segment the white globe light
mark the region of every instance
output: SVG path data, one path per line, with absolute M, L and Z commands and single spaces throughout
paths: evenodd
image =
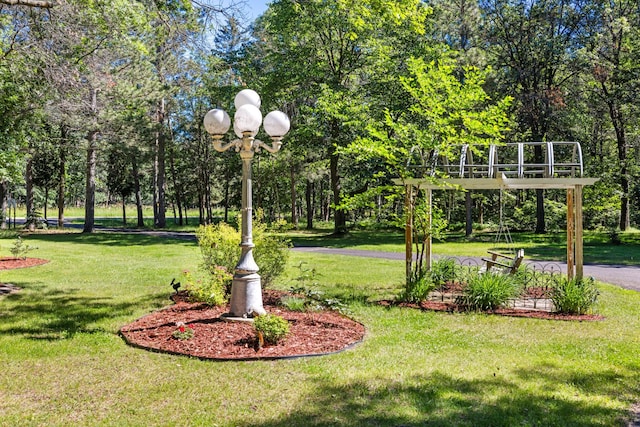
M 288 116 L 284 112 L 278 111 L 272 111 L 268 113 L 264 120 L 263 126 L 267 134 L 272 137 L 282 137 L 289 131 L 290 127 L 290 121 Z
M 224 135 L 229 129 L 231 124 L 231 120 L 229 116 L 226 111 L 219 109 L 211 109 L 205 116 L 203 121 L 205 128 L 207 132 L 213 135 Z
M 262 114 L 256 106 L 249 104 L 245 104 L 238 108 L 234 116 L 234 129 L 238 132 L 242 133 L 248 131 L 250 131 L 255 134 L 258 130 L 262 122 Z
M 260 97 L 258 93 L 250 89 L 244 89 L 237 94 L 234 100 L 235 107 L 238 109 L 244 105 L 252 105 L 259 109 L 261 105 L 261 101 Z
M 239 130 L 236 123 L 235 122 L 233 126 L 234 132 L 239 138 L 243 138 L 244 135 L 243 135 L 242 131 Z M 251 136 L 254 137 L 256 136 L 257 132 L 258 131 L 251 131 Z

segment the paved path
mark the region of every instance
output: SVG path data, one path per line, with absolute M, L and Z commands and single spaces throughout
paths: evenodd
M 640 292 L 640 266 L 592 264 L 584 264 L 584 276 L 591 276 L 600 281 L 616 285 L 626 289 L 634 290 Z M 293 248 L 294 251 L 320 253 L 326 254 L 363 257 L 396 260 L 404 260 L 404 253 L 371 251 L 365 250 L 319 247 L 302 246 Z M 101 231 L 121 233 L 136 233 L 154 236 L 190 240 L 196 239 L 193 233 L 168 231 L 155 231 L 132 229 L 126 229 L 112 228 L 96 226 L 96 229 Z M 559 265 L 562 270 L 566 272 L 566 263 L 559 263 L 552 263 Z M 65 226 L 76 227 L 82 227 L 82 225 L 74 224 L 65 224 Z M 479 258 L 476 258 L 480 263 Z M 544 261 L 539 261 L 544 264 Z
M 640 292 L 640 266 L 613 265 L 593 264 L 584 264 L 584 275 L 593 277 L 599 281 L 616 285 L 626 289 L 634 290 Z M 354 256 L 385 259 L 396 260 L 404 260 L 404 253 L 370 251 L 364 250 L 334 248 L 320 247 L 308 247 L 293 247 L 294 251 L 350 256 Z M 566 263 L 552 263 L 559 265 L 562 270 L 566 272 Z M 479 261 L 479 258 L 472 258 L 475 259 Z M 533 261 L 528 262 L 533 263 Z

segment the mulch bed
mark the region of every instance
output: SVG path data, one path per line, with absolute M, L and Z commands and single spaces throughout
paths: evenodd
M 272 359 L 330 354 L 349 348 L 363 340 L 366 331 L 363 325 L 337 312 L 328 310 L 307 312 L 290 311 L 279 304 L 280 298 L 287 293 L 266 289 L 263 293 L 263 304 L 266 311 L 283 317 L 289 322 L 290 332 L 283 342 L 277 345 L 259 347 L 252 324 L 243 322 L 230 322 L 221 320 L 220 316 L 228 311 L 228 306 L 214 307 L 199 303 L 190 303 L 182 292 L 174 296 L 175 304 L 145 316 L 120 329 L 120 333 L 128 344 L 138 347 L 160 352 L 213 360 L 239 360 Z M 194 330 L 194 335 L 191 339 L 181 340 L 172 337 L 180 321 Z
M 45 259 L 35 258 L 26 258 L 0 257 L 0 270 L 8 270 L 20 268 L 24 268 L 36 266 L 48 263 L 49 261 Z
M 434 299 L 420 302 L 421 303 L 405 303 L 393 301 L 379 301 L 382 306 L 395 306 L 406 307 L 430 311 L 445 312 L 463 312 L 468 311 L 468 308 L 461 304 L 455 303 L 455 295 L 462 295 L 463 289 L 461 283 L 448 283 L 438 289 L 439 294 L 449 294 L 449 301 L 438 301 Z M 576 321 L 594 321 L 603 320 L 605 316 L 594 314 L 569 314 L 555 313 L 548 310 L 536 309 L 514 308 L 501 308 L 484 313 L 513 317 L 520 317 L 553 320 Z M 549 289 L 537 287 L 527 288 L 525 298 L 538 299 L 549 298 Z
M 10 270 L 14 269 L 31 267 L 45 264 L 49 262 L 49 261 L 45 259 L 35 258 L 28 258 L 0 257 L 0 270 Z M 19 291 L 21 289 L 13 284 L 5 283 L 0 283 L 0 296 L 11 294 Z
M 490 314 L 513 317 L 520 317 L 553 320 L 576 321 L 595 321 L 604 320 L 604 316 L 595 314 L 586 314 L 578 315 L 557 313 L 541 310 L 534 310 L 510 308 L 501 308 L 491 311 L 484 312 L 482 313 Z M 446 312 L 465 312 L 468 310 L 464 306 L 451 302 L 425 301 L 418 303 L 402 303 L 386 300 L 379 303 L 384 306 L 394 306 L 405 307 L 429 311 Z

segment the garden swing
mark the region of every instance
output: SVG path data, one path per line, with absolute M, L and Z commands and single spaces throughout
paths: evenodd
M 524 258 L 524 249 L 516 249 L 508 227 L 503 218 L 503 189 L 500 187 L 499 200 L 499 226 L 496 234 L 495 243 L 500 243 L 501 239 L 504 239 L 505 243 L 512 254 L 508 255 L 495 251 L 487 251 L 491 258 L 481 258 L 486 264 L 485 271 L 500 271 L 505 274 L 514 274 L 520 266 Z

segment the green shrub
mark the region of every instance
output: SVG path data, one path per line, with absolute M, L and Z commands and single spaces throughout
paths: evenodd
M 253 323 L 256 334 L 261 335 L 266 344 L 276 344 L 284 339 L 289 332 L 289 324 L 287 320 L 279 316 L 267 313 L 254 318 L 254 323 Z
M 267 287 L 274 282 L 274 280 L 284 272 L 289 256 L 289 250 L 291 245 L 290 241 L 283 237 L 275 234 L 268 234 L 265 228 L 262 224 L 254 225 L 253 232 L 253 240 L 255 245 L 254 254 L 255 259 L 260 269 L 259 273 L 262 279 L 262 284 Z
M 241 241 L 241 232 L 225 223 L 201 226 L 197 229 L 196 234 L 203 258 L 204 267 L 211 273 L 219 266 L 225 267 L 227 271 L 233 272 L 239 260 L 241 252 L 239 245 Z M 253 242 L 255 246 L 253 250 L 253 255 L 259 270 L 263 285 L 267 286 L 284 271 L 288 259 L 290 242 L 279 236 L 267 233 L 264 226 L 256 221 L 253 225 Z
M 461 298 L 463 303 L 475 310 L 493 310 L 506 304 L 508 300 L 517 296 L 518 288 L 512 276 L 487 272 L 488 273 L 481 273 L 471 276 Z
M 429 293 L 433 291 L 436 287 L 432 279 L 430 274 L 426 274 L 421 277 L 416 279 L 413 278 L 409 280 L 405 286 L 405 288 L 399 296 L 400 301 L 412 303 L 418 303 L 427 299 Z
M 308 310 L 309 308 L 308 300 L 306 298 L 295 296 L 285 296 L 280 301 L 281 305 L 292 311 L 303 312 Z
M 232 275 L 226 271 L 225 267 L 219 267 L 205 274 L 196 276 L 187 271 L 183 273 L 183 281 L 185 284 L 185 288 L 188 292 L 191 300 L 217 306 L 226 304 L 232 279 Z
M 405 286 L 405 288 L 399 296 L 400 301 L 412 303 L 417 303 L 426 300 L 428 296 L 436 287 L 441 286 L 455 279 L 456 275 L 456 263 L 454 259 L 450 258 L 444 258 L 433 263 L 431 270 L 424 272 L 418 277 L 411 277 Z
M 19 235 L 14 242 L 13 246 L 11 247 L 10 251 L 15 258 L 26 259 L 29 252 L 37 248 L 24 243 Z
M 223 267 L 229 272 L 233 272 L 238 261 L 240 252 L 238 245 L 241 239 L 240 233 L 236 229 L 225 223 L 223 222 L 213 225 L 200 226 L 196 231 L 196 235 L 203 258 L 203 265 L 208 271 L 213 272 L 218 267 Z
M 433 263 L 432 267 L 429 273 L 431 277 L 433 282 L 436 286 L 440 286 L 452 281 L 455 280 L 456 274 L 456 263 L 455 259 L 451 258 L 443 258 Z
M 574 279 L 570 280 L 563 276 L 558 278 L 555 283 L 551 292 L 551 299 L 555 307 L 556 312 L 567 314 L 584 314 L 590 311 L 596 303 L 599 293 L 593 278 L 589 278 L 585 280 L 578 280 Z

